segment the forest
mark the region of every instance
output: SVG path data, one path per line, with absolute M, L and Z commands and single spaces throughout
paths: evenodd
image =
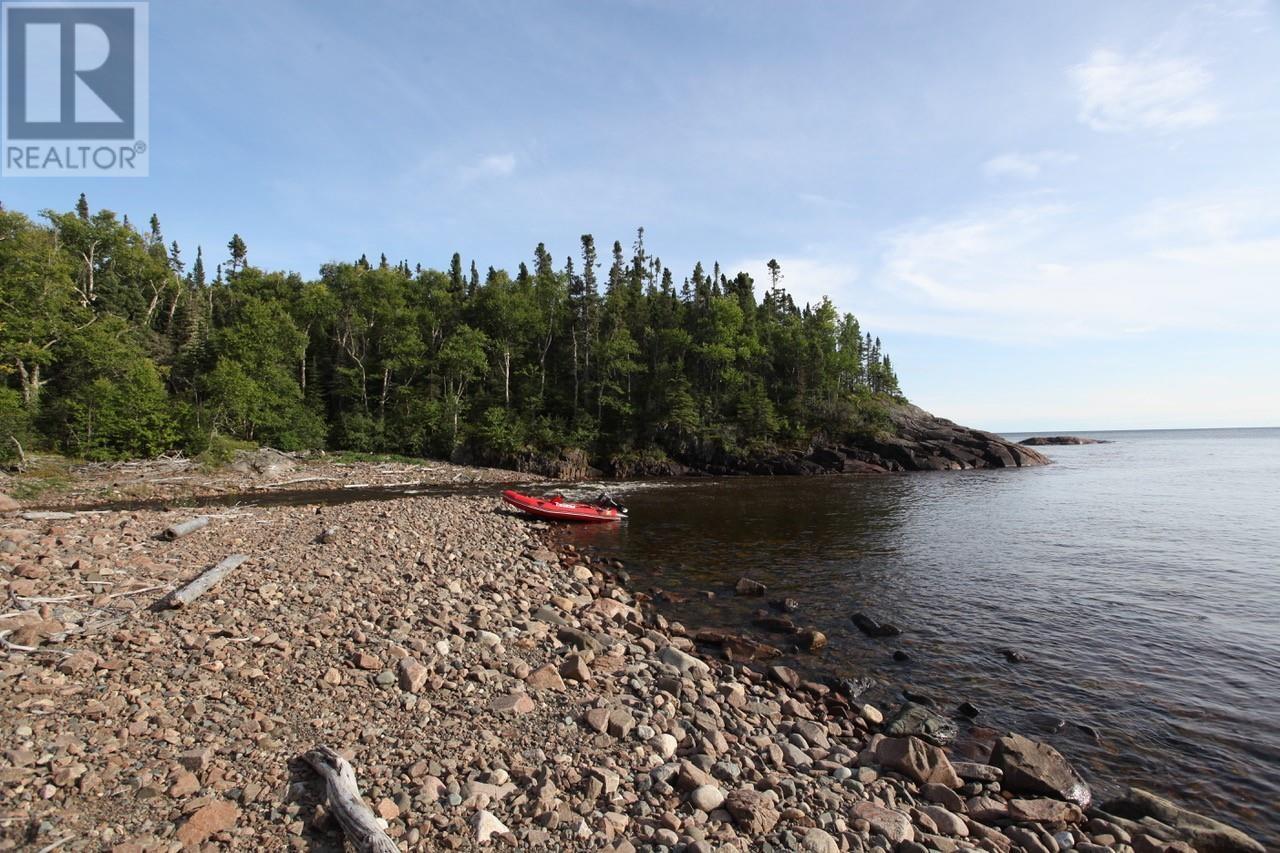
M 453 256 L 444 271 L 381 257 L 325 264 L 315 278 L 254 267 L 244 238 L 234 234 L 216 258 L 166 241 L 156 215 L 143 230 L 108 210 L 93 212 L 83 194 L 71 212 L 43 211 L 40 221 L 0 207 L 0 461 L 13 466 L 37 450 L 90 460 L 218 453 L 244 442 L 287 450 L 324 449 L 434 457 L 510 465 L 577 452 L 598 463 L 627 458 L 680 459 L 712 447 L 747 452 L 887 427 L 886 403 L 902 395 L 889 357 L 850 313 L 841 315 L 829 300 L 798 307 L 785 288 L 785 271 L 774 261 L 761 297 L 750 275 L 697 265 L 679 281 L 637 232 L 628 253 L 618 240 L 602 251 L 589 233 L 559 263 L 542 243 L 514 273 Z

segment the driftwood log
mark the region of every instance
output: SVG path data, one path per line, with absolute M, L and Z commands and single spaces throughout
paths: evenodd
M 361 798 L 354 770 L 350 763 L 330 748 L 322 745 L 304 754 L 303 758 L 325 781 L 329 808 L 340 824 L 358 853 L 395 853 L 399 849 L 381 827 L 371 808 Z
M 249 557 L 237 554 L 228 557 L 212 568 L 206 571 L 185 586 L 177 590 L 169 596 L 167 603 L 170 607 L 179 608 L 189 604 L 202 594 L 214 586 L 232 571 L 241 565 Z
M 163 537 L 171 541 L 182 537 L 201 529 L 210 523 L 210 518 L 206 516 L 201 516 L 179 523 L 173 525 L 165 529 L 163 533 Z

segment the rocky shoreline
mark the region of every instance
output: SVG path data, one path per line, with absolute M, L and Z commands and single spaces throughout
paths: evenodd
M 1 618 L 0 849 L 64 850 L 342 849 L 342 831 L 304 754 L 320 744 L 331 746 L 354 766 L 362 795 L 399 849 L 782 851 L 942 851 L 1260 851 L 1264 848 L 1235 830 L 1138 791 L 1099 806 L 1068 762 L 1048 745 L 995 731 L 980 753 L 956 754 L 932 711 L 916 703 L 879 707 L 860 701 L 855 687 L 814 683 L 722 642 L 719 656 L 700 656 L 691 634 L 627 584 L 624 566 L 555 545 L 545 526 L 504 512 L 491 496 L 422 496 L 335 506 L 249 506 L 212 514 L 209 525 L 173 542 L 157 535 L 191 513 L 155 510 L 0 518 L 0 583 L 10 604 Z M 179 610 L 164 605 L 172 590 L 234 552 L 249 559 L 207 594 Z
M 668 456 L 622 456 L 593 460 L 579 450 L 562 455 L 526 454 L 516 457 L 481 460 L 487 463 L 562 479 L 591 479 L 605 477 L 624 479 L 695 476 L 793 476 L 839 474 L 880 474 L 904 472 L 1026 467 L 1050 464 L 1051 460 L 1036 451 L 995 434 L 955 424 L 908 403 L 898 403 L 886 409 L 887 425 L 884 429 L 838 437 L 815 435 L 805 447 L 746 450 L 728 450 L 716 444 L 694 444 Z M 456 462 L 477 461 L 464 453 Z

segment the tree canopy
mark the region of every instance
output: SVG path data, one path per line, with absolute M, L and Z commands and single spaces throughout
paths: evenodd
M 697 265 L 682 281 L 649 250 L 639 228 L 628 257 L 620 241 L 612 242 L 602 269 L 593 235 L 582 235 L 574 254 L 558 264 L 543 243 L 514 274 L 452 255 L 445 270 L 380 259 L 326 264 L 314 279 L 252 266 L 245 239 L 235 233 L 212 281 L 200 246 L 189 269 L 176 242 L 166 244 L 157 215 L 143 234 L 108 210 L 93 213 L 83 195 L 69 214 L 45 210 L 42 221 L 0 210 L 0 458 L 43 446 L 90 460 L 202 451 L 220 435 L 290 450 L 321 448 L 472 458 L 506 465 L 523 454 L 581 450 L 597 460 L 634 452 L 680 456 L 699 446 L 738 449 L 788 445 L 873 427 L 885 398 L 902 396 L 882 343 L 827 300 L 798 307 L 785 287 L 785 272 L 775 260 L 762 297 L 750 276 Z

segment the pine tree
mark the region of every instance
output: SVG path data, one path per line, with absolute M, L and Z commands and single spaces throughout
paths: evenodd
M 90 217 L 90 208 L 85 194 L 81 193 L 76 204 L 76 214 L 81 221 L 88 221 Z
M 230 255 L 230 269 L 232 273 L 239 272 L 245 267 L 247 259 L 247 248 L 245 243 L 239 234 L 233 234 L 233 236 L 227 245 Z
M 459 253 L 455 252 L 452 256 L 450 264 L 449 277 L 449 291 L 456 294 L 461 294 L 464 289 L 463 270 L 461 257 Z

